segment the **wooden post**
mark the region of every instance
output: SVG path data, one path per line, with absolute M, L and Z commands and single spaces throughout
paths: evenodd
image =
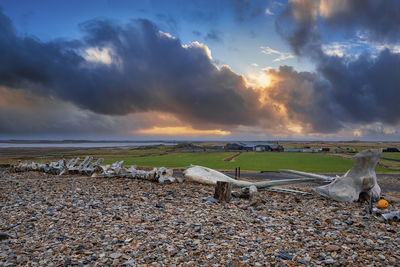
M 231 197 L 232 187 L 232 183 L 229 182 L 217 181 L 215 188 L 214 198 L 217 199 L 222 202 L 223 201 L 229 202 L 230 201 L 232 196 Z

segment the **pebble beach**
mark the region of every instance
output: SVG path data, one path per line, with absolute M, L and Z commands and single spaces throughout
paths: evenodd
M 214 187 L 188 182 L 169 184 L 159 184 L 142 180 L 123 178 L 90 178 L 83 176 L 55 176 L 37 172 L 13 173 L 2 171 L 0 178 L 0 231 L 2 235 L 0 242 L 0 266 L 302 266 L 400 266 L 400 222 L 384 222 L 378 214 L 369 216 L 365 210 L 367 202 L 343 203 L 326 199 L 313 192 L 312 187 L 307 185 L 291 186 L 291 188 L 309 192 L 305 195 L 260 191 L 254 200 L 233 198 L 229 203 L 219 203 L 213 197 Z M 391 210 L 400 210 L 399 191 L 388 195 Z

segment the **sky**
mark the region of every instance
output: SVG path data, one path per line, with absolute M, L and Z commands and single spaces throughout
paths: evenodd
M 211 1 L 157 0 L 139 1 L 127 0 L 57 1 L 2 0 L 0 6 L 0 139 L 120 139 L 143 140 L 159 139 L 218 140 L 366 140 L 399 141 L 400 133 L 400 0 L 215 0 Z

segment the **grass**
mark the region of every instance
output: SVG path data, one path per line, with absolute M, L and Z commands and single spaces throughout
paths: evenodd
M 223 159 L 232 156 L 234 152 L 198 152 L 196 153 L 173 153 L 157 156 L 148 156 L 128 158 L 126 157 L 106 159 L 105 163 L 109 164 L 117 160 L 124 160 L 126 165 L 134 165 L 146 167 L 158 167 L 163 166 L 173 168 L 184 168 L 189 166 L 190 164 L 199 165 L 221 170 L 232 170 L 236 167 L 241 167 L 241 170 L 254 171 L 277 171 L 280 169 L 291 169 L 309 172 L 322 173 L 344 173 L 353 166 L 352 160 L 344 158 L 335 157 L 328 154 L 314 153 L 263 153 L 251 152 L 243 153 L 235 158 L 234 162 L 229 162 L 223 161 Z M 377 172 L 393 172 L 393 170 L 379 166 L 376 169 Z
M 383 153 L 382 153 L 381 157 L 387 158 L 400 160 L 400 154 L 399 152 L 395 153 L 397 152 L 385 152 Z
M 101 157 L 105 159 L 104 164 L 110 164 L 118 160 L 124 160 L 125 166 L 134 165 L 142 167 L 159 167 L 163 166 L 173 168 L 185 168 L 192 164 L 200 165 L 220 170 L 234 170 L 235 167 L 241 167 L 241 170 L 256 171 L 276 171 L 280 169 L 292 169 L 309 172 L 322 173 L 344 173 L 354 165 L 351 158 L 354 154 L 334 154 L 312 153 L 299 153 L 295 152 L 273 153 L 245 152 L 234 158 L 234 161 L 228 162 L 223 160 L 236 154 L 236 152 L 188 152 L 191 148 L 180 148 L 168 146 L 160 146 L 145 149 L 111 148 L 13 148 L 0 150 L 0 163 L 16 163 L 18 159 L 25 160 L 33 160 L 37 162 L 45 161 L 45 162 L 58 160 L 62 158 L 68 159 L 72 157 L 79 157 L 82 159 L 87 155 L 91 155 L 96 159 Z M 400 162 L 381 159 L 380 166 L 377 167 L 376 172 L 381 173 L 399 173 L 400 169 Z M 383 158 L 400 159 L 400 153 L 382 153 Z M 361 151 L 360 147 L 356 147 Z

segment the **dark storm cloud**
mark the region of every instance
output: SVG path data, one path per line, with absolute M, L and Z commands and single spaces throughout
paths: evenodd
M 274 84 L 268 92 L 268 99 L 270 103 L 277 103 L 285 108 L 288 120 L 297 124 L 300 122 L 303 127 L 305 132 L 312 133 L 326 133 L 335 132 L 342 128 L 342 123 L 337 118 L 337 108 L 326 95 L 331 93 L 331 85 L 320 77 L 318 74 L 310 72 L 303 72 L 295 71 L 292 67 L 286 66 L 282 66 L 277 70 L 271 69 L 266 72 L 273 77 Z
M 277 30 L 284 38 L 288 40 L 293 50 L 298 54 L 304 49 L 309 53 L 317 48 L 321 40 L 321 27 L 326 33 L 337 34 L 337 31 L 342 31 L 354 35 L 361 31 L 371 42 L 396 43 L 400 38 L 400 1 L 396 0 L 350 0 L 346 1 L 342 0 L 338 1 L 322 0 L 291 0 L 286 6 L 276 19 L 276 26 Z
M 322 51 L 322 38 L 324 34 L 336 34 L 328 28 L 320 26 L 325 22 L 334 27 L 344 27 L 346 32 L 350 27 L 354 30 L 365 30 L 378 41 L 394 42 L 399 40 L 399 15 L 400 1 L 344 1 L 346 5 L 338 10 L 328 6 L 323 17 L 318 17 L 319 7 L 319 1 L 305 0 L 303 1 L 291 1 L 279 16 L 276 22 L 278 31 L 289 43 L 296 54 L 311 59 L 316 65 L 317 72 L 311 76 L 292 72 L 284 72 L 280 74 L 291 79 L 300 79 L 299 84 L 309 83 L 309 89 L 303 88 L 302 91 L 311 95 L 308 99 L 315 99 L 310 103 L 315 110 L 310 111 L 307 106 L 297 104 L 289 101 L 286 106 L 303 121 L 312 123 L 314 129 L 321 131 L 330 131 L 337 127 L 340 128 L 343 123 L 369 123 L 380 122 L 390 124 L 396 124 L 400 122 L 400 106 L 397 102 L 400 98 L 400 54 L 385 50 L 381 51 L 378 55 L 373 55 L 367 51 L 357 57 L 351 58 L 347 57 L 329 56 Z M 299 87 L 294 84 L 288 92 L 289 96 L 297 92 Z M 378 8 L 373 15 L 372 7 Z
M 342 27 L 346 29 L 356 28 L 364 30 L 371 40 L 377 41 L 394 42 L 398 42 L 400 35 L 400 1 L 396 0 L 352 0 L 343 2 L 341 8 L 338 8 L 336 3 L 325 0 L 325 2 L 331 4 L 328 8 L 328 14 L 326 14 L 326 24 L 331 27 Z
M 163 111 L 171 113 L 183 120 L 196 126 L 217 124 L 222 125 L 255 124 L 261 115 L 257 107 L 257 95 L 246 87 L 243 78 L 226 67 L 218 69 L 209 57 L 205 46 L 197 43 L 183 47 L 179 40 L 159 31 L 157 27 L 148 20 L 136 20 L 124 26 L 105 20 L 94 20 L 80 25 L 84 33 L 84 39 L 71 42 L 57 41 L 45 43 L 30 37 L 23 38 L 18 36 L 9 18 L 0 14 L 0 85 L 15 88 L 22 88 L 35 94 L 57 97 L 62 100 L 71 102 L 80 107 L 100 114 L 117 115 L 124 115 L 129 113 L 151 111 Z M 113 63 L 105 64 L 87 61 L 81 53 L 88 47 L 95 47 L 99 49 L 109 49 L 109 56 Z

